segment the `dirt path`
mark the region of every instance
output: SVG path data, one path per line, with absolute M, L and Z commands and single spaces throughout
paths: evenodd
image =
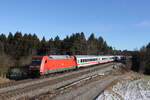
M 58 96 L 55 98 L 53 99 L 56 100 L 91 100 L 95 99 L 97 95 L 99 95 L 102 91 L 103 93 L 103 91 L 108 85 L 112 83 L 112 81 L 116 80 L 117 79 L 126 76 L 124 75 L 114 75 L 112 76 L 108 76 L 103 79 L 98 80 L 88 84 L 86 84 L 83 86 L 79 88 L 73 90 L 68 93 L 63 94 Z

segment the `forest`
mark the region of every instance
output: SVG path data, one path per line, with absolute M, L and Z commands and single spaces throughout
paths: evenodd
M 96 38 L 94 35 L 94 33 L 91 34 L 87 40 L 83 32 L 79 33 L 75 33 L 70 36 L 66 36 L 62 41 L 59 36 L 57 36 L 53 38 L 49 37 L 49 38 L 49 40 L 46 40 L 48 37 L 43 37 L 42 39 L 38 38 L 36 34 L 24 34 L 20 32 L 12 33 L 10 32 L 7 37 L 5 34 L 0 34 L 0 72 L 1 74 L 7 71 L 8 68 L 12 66 L 21 66 L 30 64 L 32 55 L 33 56 L 50 55 L 108 55 L 113 54 L 113 50 L 111 46 L 107 45 L 106 41 L 101 37 Z
M 122 51 L 120 50 L 115 50 L 110 46 L 107 43 L 101 36 L 97 38 L 97 37 L 94 36 L 94 33 L 90 33 L 92 34 L 86 39 L 85 35 L 83 32 L 79 33 L 73 33 L 73 34 L 62 39 L 61 40 L 59 36 L 53 37 L 55 38 L 48 37 L 44 37 L 41 39 L 35 34 L 25 34 L 20 32 L 12 33 L 10 32 L 7 37 L 5 34 L 0 34 L 0 75 L 6 72 L 9 67 L 14 66 L 22 66 L 30 64 L 32 55 L 33 56 L 53 55 L 121 55 L 132 56 L 132 65 L 131 69 L 137 72 L 148 74 L 150 74 L 150 43 L 145 46 L 141 47 L 140 50 L 129 51 L 127 50 Z

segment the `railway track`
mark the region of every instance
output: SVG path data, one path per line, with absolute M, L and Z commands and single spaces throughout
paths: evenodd
M 90 68 L 86 69 L 77 71 L 75 71 L 68 73 L 63 74 L 56 77 L 54 77 L 43 79 L 35 80 L 31 82 L 23 83 L 22 83 L 18 85 L 10 86 L 11 87 L 1 88 L 0 91 L 0 100 L 15 100 L 25 98 L 32 98 L 34 96 L 40 95 L 40 94 L 60 88 L 78 81 L 90 77 L 97 75 L 98 75 L 103 72 L 103 73 L 106 72 L 112 68 L 113 70 L 114 65 L 111 63 L 103 65 L 96 67 L 97 66 Z M 120 66 L 120 64 L 115 64 L 115 65 Z
M 99 74 L 95 74 L 97 75 L 90 76 L 79 80 L 65 86 L 63 86 L 54 90 L 50 91 L 49 91 L 46 93 L 42 94 L 38 96 L 36 96 L 32 98 L 25 97 L 27 98 L 24 99 L 29 100 L 51 100 L 60 95 L 61 94 L 63 94 L 69 92 L 74 89 L 77 89 L 75 88 L 80 87 L 89 82 L 97 78 L 98 79 L 102 78 L 103 75 Z M 105 75 L 106 77 L 106 74 Z
M 86 68 L 82 68 L 79 70 L 74 70 L 76 71 L 72 70 L 68 71 L 70 72 L 56 73 L 52 74 L 48 76 L 46 77 L 48 78 L 42 78 L 44 77 L 40 78 L 32 79 L 28 79 L 17 81 L 16 81 L 5 83 L 0 84 L 0 93 L 6 91 L 7 91 L 18 88 L 22 88 L 22 87 L 34 84 L 42 82 L 47 81 L 50 79 L 51 79 L 60 75 L 66 75 L 70 73 L 74 73 L 84 71 L 85 69 L 85 71 L 90 69 L 92 68 L 88 67 Z M 94 66 L 94 68 L 92 69 L 94 69 L 98 66 Z M 113 63 L 110 63 L 107 65 L 111 64 Z M 102 64 L 101 66 L 103 66 Z
M 28 79 L 24 80 L 18 81 L 13 81 L 5 83 L 1 83 L 0 85 L 0 89 L 8 87 L 19 84 L 27 82 L 31 80 L 32 79 Z
M 85 70 L 92 69 L 89 67 L 85 68 L 80 68 L 80 70 L 71 70 L 62 72 L 56 73 L 51 74 L 45 77 L 36 78 L 34 79 L 35 78 L 31 79 L 33 78 L 16 81 L 13 81 L 5 83 L 1 83 L 0 86 L 0 91 L 4 89 L 4 88 L 8 88 L 14 86 L 14 87 L 20 84 L 30 83 L 31 81 L 31 83 L 34 82 L 35 82 L 42 79 L 44 80 L 48 78 L 55 77 L 60 76 L 58 75 L 63 75 L 64 74 L 74 72 L 72 71 L 76 72 L 82 70 L 80 71 Z M 110 64 L 112 64 L 111 62 Z M 95 65 L 95 67 L 96 67 L 96 66 Z

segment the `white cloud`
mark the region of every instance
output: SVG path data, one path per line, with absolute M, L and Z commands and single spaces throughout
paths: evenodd
M 139 27 L 150 27 L 150 21 L 142 21 L 136 24 L 135 25 Z

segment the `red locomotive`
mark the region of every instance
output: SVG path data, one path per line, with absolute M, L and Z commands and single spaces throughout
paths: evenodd
M 36 75 L 34 74 L 39 75 L 45 75 L 51 73 L 58 72 L 71 69 L 75 69 L 76 67 L 75 57 L 73 56 L 39 56 L 35 57 L 32 57 L 32 62 L 29 68 L 31 75 Z

